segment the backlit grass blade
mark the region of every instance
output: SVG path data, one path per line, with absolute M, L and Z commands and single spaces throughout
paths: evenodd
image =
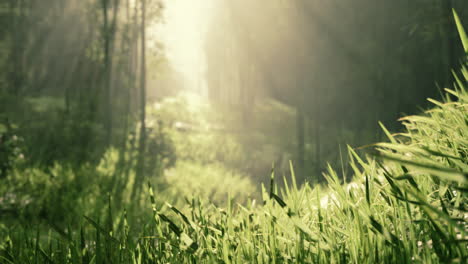
M 465 51 L 465 53 L 468 53 L 468 35 L 467 35 L 459 17 L 456 11 L 453 8 L 453 13 L 461 41 Z

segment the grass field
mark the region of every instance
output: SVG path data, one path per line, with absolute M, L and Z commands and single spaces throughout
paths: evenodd
M 342 175 L 331 168 L 326 172 L 327 187 L 296 186 L 295 179 L 276 179 L 272 170 L 271 185 L 263 187 L 263 199 L 259 201 L 251 200 L 241 205 L 227 201 L 226 205 L 218 207 L 195 199 L 188 201 L 184 213 L 160 200 L 149 186 L 147 195 L 152 207 L 152 216 L 137 225 L 128 222 L 125 213 L 113 212 L 109 206 L 106 219 L 94 219 L 85 215 L 81 230 L 64 230 L 62 234 L 54 230 L 45 233 L 39 228 L 20 226 L 2 226 L 1 260 L 5 263 L 196 263 L 313 263 L 465 263 L 468 254 L 467 241 L 468 127 L 468 95 L 463 87 L 456 91 L 447 90 L 444 102 L 432 101 L 436 106 L 422 115 L 401 118 L 408 130 L 393 136 L 383 128 L 390 141 L 374 145 L 379 152 L 375 157 L 361 158 L 349 147 L 354 177 L 351 183 L 341 183 Z M 285 189 L 278 189 L 275 185 L 277 180 L 284 180 Z
M 466 263 L 468 257 L 468 94 L 464 86 L 468 80 L 468 70 L 464 67 L 454 90 L 446 89 L 442 101 L 430 100 L 435 107 L 422 114 L 400 118 L 407 130 L 393 135 L 381 125 L 389 140 L 368 147 L 369 156 L 361 157 L 350 146 L 348 150 L 352 172 L 351 176 L 330 167 L 325 174 L 326 184 L 311 187 L 307 184 L 297 186 L 291 165 L 292 178 L 278 178 L 272 168 L 270 184 L 262 187 L 262 199 L 252 199 L 239 203 L 228 197 L 223 205 L 215 205 L 199 198 L 185 199 L 180 195 L 176 208 L 165 201 L 166 194 L 162 195 L 149 183 L 145 192 L 147 212 L 142 213 L 131 207 L 126 211 L 114 211 L 111 200 L 120 199 L 111 195 L 100 200 L 108 200 L 108 204 L 95 201 L 96 210 L 78 207 L 81 202 L 71 199 L 61 211 L 69 211 L 64 228 L 28 221 L 28 216 L 24 214 L 21 221 L 0 224 L 0 263 L 263 263 Z M 207 182 L 213 179 L 208 173 L 185 163 L 183 168 L 204 174 Z M 233 174 L 231 181 L 233 196 L 239 191 L 239 177 Z M 170 196 L 176 197 L 185 186 L 174 187 Z M 468 39 L 462 30 L 463 45 L 468 52 Z M 222 168 L 213 168 L 209 171 L 224 173 Z M 35 186 L 38 193 L 49 186 Z M 50 202 L 59 201 L 61 193 L 57 194 Z M 138 221 L 129 215 L 141 215 Z M 81 186 L 69 186 L 68 191 Z

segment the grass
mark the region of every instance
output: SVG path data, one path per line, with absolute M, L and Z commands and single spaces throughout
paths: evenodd
M 464 86 L 468 79 L 468 70 L 463 67 L 455 89 L 446 91 L 441 102 L 429 99 L 435 106 L 421 115 L 400 118 L 407 130 L 393 135 L 380 124 L 389 141 L 373 145 L 376 152 L 373 156 L 361 157 L 352 148 L 348 148 L 353 181 L 346 183 L 343 179 L 349 178 L 329 167 L 324 176 L 328 182 L 322 186 L 297 185 L 292 167 L 290 179 L 278 179 L 272 169 L 270 184 L 262 187 L 262 199 L 248 199 L 243 203 L 236 203 L 234 198 L 239 191 L 249 185 L 237 174 L 226 180 L 234 195 L 228 197 L 223 205 L 214 205 L 201 198 L 187 196 L 184 190 L 190 188 L 190 173 L 203 175 L 213 190 L 218 179 L 209 173 L 230 173 L 212 163 L 204 170 L 187 161 L 171 172 L 184 180 L 167 191 L 179 201 L 175 206 L 165 202 L 167 197 L 159 182 L 152 181 L 147 187 L 145 213 L 138 214 L 139 207 L 130 206 L 127 211 L 114 209 L 114 202 L 118 197 L 105 194 L 97 198 L 91 190 L 89 196 L 77 197 L 93 205 L 91 210 L 79 199 L 61 203 L 61 193 L 87 186 L 74 186 L 73 177 L 83 178 L 89 171 L 76 175 L 57 165 L 48 175 L 37 176 L 44 172 L 24 171 L 30 174 L 25 189 L 37 191 L 39 198 L 43 192 L 53 193 L 48 203 L 60 205 L 60 210 L 70 212 L 59 227 L 51 221 L 31 222 L 23 211 L 21 221 L 0 223 L 0 263 L 267 263 L 465 263 L 468 259 L 468 196 L 468 94 Z M 105 179 L 112 185 L 112 165 L 102 164 L 97 172 L 100 177 L 87 176 L 86 180 L 91 187 L 105 182 L 96 182 L 96 178 Z M 70 175 L 54 184 L 56 174 Z M 466 34 L 461 34 L 467 52 L 468 48 Z M 210 198 L 206 193 L 199 193 L 201 197 Z M 42 180 L 50 176 L 53 180 Z
M 327 187 L 297 186 L 293 178 L 289 181 L 285 179 L 284 188 L 278 189 L 273 171 L 270 186 L 263 187 L 262 201 L 250 200 L 242 205 L 227 199 L 225 206 L 216 206 L 194 198 L 185 200 L 186 208 L 180 210 L 162 201 L 159 195 L 148 188 L 148 211 L 151 215 L 137 225 L 130 223 L 125 213 L 116 214 L 109 205 L 104 213 L 99 215 L 103 218 L 83 217 L 78 230 L 65 229 L 60 232 L 52 229 L 46 232 L 40 227 L 17 225 L 0 227 L 2 234 L 0 260 L 5 263 L 233 263 L 466 263 L 468 253 L 467 244 L 468 130 L 468 95 L 463 87 L 456 90 L 447 90 L 444 102 L 432 101 L 436 106 L 424 115 L 401 118 L 407 129 L 404 133 L 392 134 L 385 130 L 390 142 L 375 144 L 380 154 L 376 157 L 361 158 L 349 147 L 354 177 L 352 182 L 343 185 L 339 175 L 331 167 L 326 174 Z

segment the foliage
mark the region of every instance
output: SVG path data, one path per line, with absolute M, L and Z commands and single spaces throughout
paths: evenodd
M 162 194 L 167 197 L 172 197 L 171 204 L 179 204 L 184 206 L 185 200 L 200 199 L 203 201 L 212 201 L 217 205 L 221 205 L 225 204 L 228 195 L 237 202 L 244 203 L 249 196 L 254 195 L 256 191 L 251 181 L 248 177 L 226 167 L 219 163 L 205 164 L 201 164 L 196 162 L 186 161 L 179 161 L 177 166 L 168 170 L 165 174 L 164 178 L 168 185 L 164 190 Z
M 20 161 L 24 160 L 24 155 L 22 152 L 22 138 L 18 137 L 13 130 L 11 125 L 7 119 L 5 124 L 0 123 L 0 179 L 5 178 L 8 174 Z
M 242 156 L 244 152 L 243 147 L 225 126 L 225 122 L 220 122 L 219 118 L 225 116 L 213 112 L 211 107 L 203 99 L 196 95 L 188 93 L 181 93 L 178 96 L 166 99 L 154 106 L 150 112 L 150 118 L 151 122 L 161 124 L 167 132 L 175 148 L 175 156 L 180 160 L 186 160 L 196 162 L 203 164 L 222 163 L 226 166 L 233 169 L 237 168 L 241 168 L 246 159 Z
M 38 229 L 35 235 L 20 228 L 3 228 L 2 259 L 8 263 L 19 263 L 37 260 L 42 262 L 63 263 L 110 263 L 149 263 L 153 262 L 170 263 L 198 262 L 203 263 L 311 263 L 335 263 L 340 262 L 363 263 L 464 263 L 468 255 L 466 247 L 466 223 L 467 186 L 468 128 L 467 123 L 468 93 L 461 85 L 455 90 L 447 90 L 444 102 L 429 100 L 437 106 L 422 115 L 401 118 L 407 130 L 403 133 L 392 135 L 384 128 L 390 142 L 376 144 L 380 157 L 363 159 L 349 147 L 354 178 L 352 182 L 343 185 L 337 173 L 330 167 L 325 176 L 328 184 L 326 189 L 319 186 L 312 188 L 308 184 L 298 187 L 293 176 L 291 182 L 285 180 L 285 188 L 278 189 L 273 171 L 270 186 L 262 191 L 263 205 L 251 200 L 244 205 L 234 203 L 228 199 L 224 208 L 201 203 L 196 199 L 187 199 L 187 209 L 182 211 L 171 205 L 160 203 L 164 199 L 157 190 L 149 187 L 149 196 L 154 214 L 143 225 L 133 226 L 125 214 L 121 215 L 116 224 L 110 225 L 98 219 L 84 217 L 81 232 L 64 232 L 61 236 L 54 231 L 45 234 Z M 183 164 L 184 173 L 194 170 L 190 164 Z M 188 188 L 190 179 L 186 178 L 180 188 Z M 129 230 L 137 231 L 139 235 L 135 237 L 130 236 Z M 109 216 L 114 213 L 109 206 Z
M 67 163 L 77 167 L 87 163 L 97 163 L 108 147 L 122 145 L 129 133 L 128 128 L 133 126 L 141 103 L 136 97 L 137 76 L 136 67 L 138 60 L 137 46 L 140 36 L 138 29 L 141 13 L 138 7 L 140 1 L 98 0 L 45 0 L 40 3 L 29 0 L 22 1 L 4 1 L 0 3 L 0 21 L 1 25 L 0 50 L 0 99 L 0 111 L 18 126 L 18 134 L 25 140 L 25 149 L 28 163 L 45 167 L 53 166 L 54 162 Z M 154 24 L 161 23 L 162 7 L 160 1 L 154 1 L 148 8 L 148 22 Z M 161 51 L 159 59 L 166 58 Z

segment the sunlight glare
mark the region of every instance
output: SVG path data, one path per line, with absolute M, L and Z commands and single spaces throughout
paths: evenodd
M 209 25 L 212 12 L 212 0 L 167 0 L 165 3 L 165 23 L 162 28 L 161 32 L 169 60 L 175 69 L 183 74 L 187 81 L 188 88 L 194 91 L 203 92 L 205 87 L 204 72 L 206 67 L 203 43 Z

